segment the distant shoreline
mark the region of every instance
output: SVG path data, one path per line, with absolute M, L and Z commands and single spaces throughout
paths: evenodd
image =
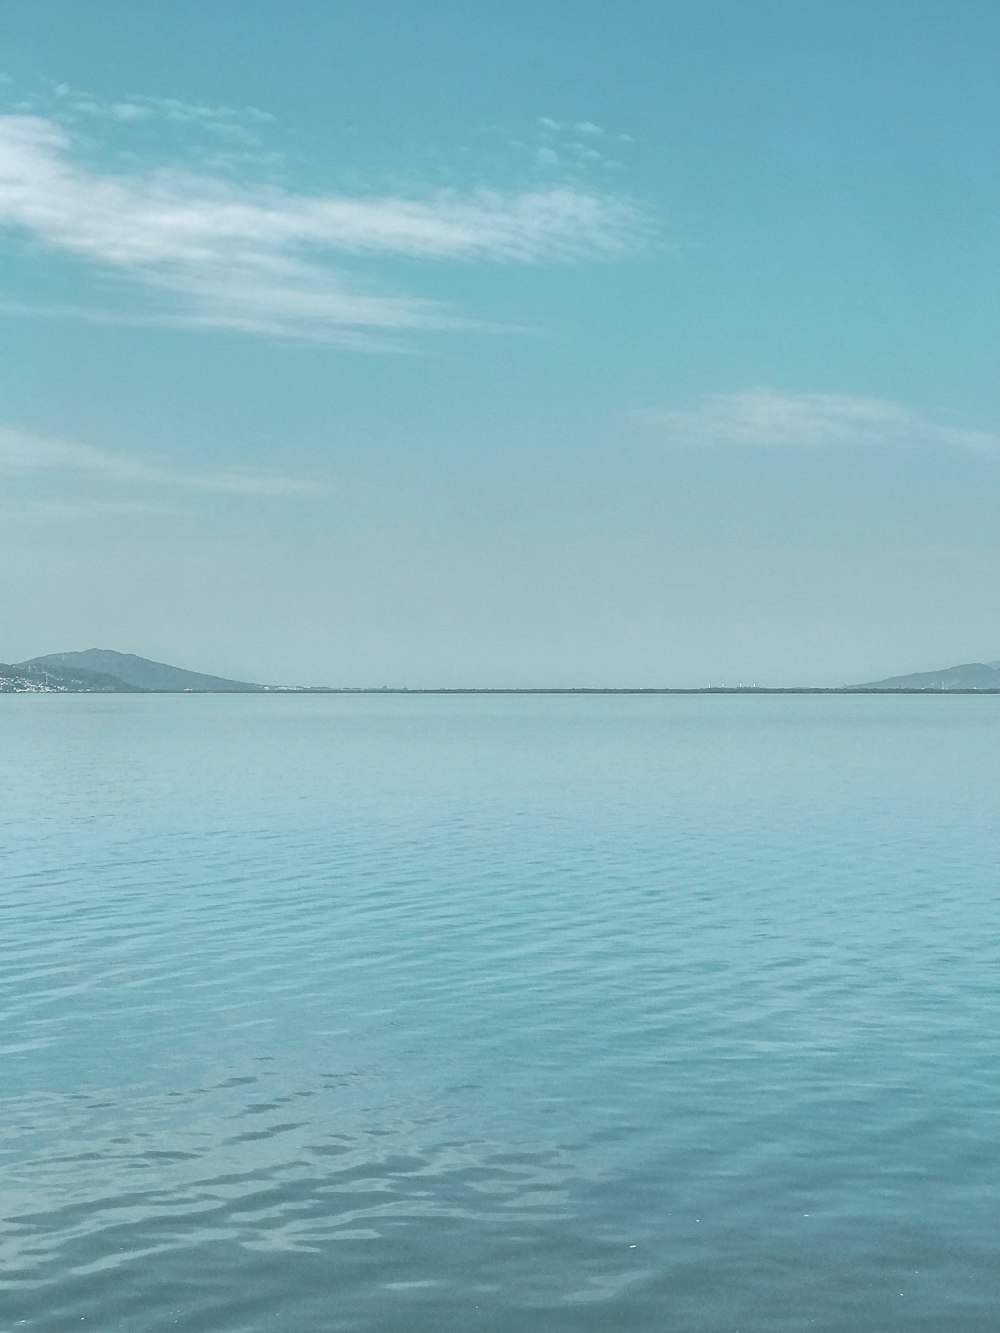
M 629 696 L 652 695 L 817 695 L 1000 695 L 1000 689 L 990 688 L 929 689 L 925 688 L 779 687 L 527 687 L 520 688 L 454 687 L 409 688 L 405 687 L 307 687 L 283 689 L 279 687 L 263 691 L 272 694 L 456 695 L 622 695 Z
M 207 694 L 410 694 L 436 696 L 590 695 L 607 696 L 686 695 L 941 694 L 1000 694 L 1000 663 L 966 663 L 936 671 L 828 687 L 802 685 L 782 687 L 740 682 L 683 687 L 657 686 L 437 686 L 411 687 L 403 684 L 355 685 L 260 684 L 193 671 L 110 649 L 89 649 L 51 654 L 12 664 L 0 663 L 0 692 Z
M 682 696 L 748 695 L 783 696 L 831 695 L 866 696 L 999 696 L 999 688 L 869 688 L 835 687 L 524 687 L 334 687 L 316 686 L 288 687 L 274 686 L 243 690 L 140 689 L 122 690 L 24 689 L 0 690 L 0 694 L 39 695 L 131 696 L 169 696 L 214 697 L 350 695 L 379 696 Z
M 1000 689 L 867 689 L 836 685 L 697 685 L 686 688 L 665 685 L 635 686 L 566 685 L 562 686 L 530 685 L 517 688 L 502 686 L 493 689 L 478 685 L 426 686 L 412 689 L 405 685 L 358 686 L 346 685 L 303 685 L 285 689 L 277 685 L 262 692 L 270 694 L 1000 694 Z

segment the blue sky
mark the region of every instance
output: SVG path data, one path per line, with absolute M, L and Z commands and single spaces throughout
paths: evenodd
M 0 8 L 0 659 L 102 645 L 217 672 L 293 684 L 836 684 L 1000 654 L 994 583 L 1000 546 L 1000 431 L 998 213 L 1000 10 L 990 2 L 738 3 L 344 3 L 39 1 Z

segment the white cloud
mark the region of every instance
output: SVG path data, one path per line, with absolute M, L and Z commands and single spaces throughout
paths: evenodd
M 0 224 L 30 238 L 35 245 L 70 256 L 169 298 L 173 306 L 157 312 L 168 322 L 324 340 L 375 332 L 462 326 L 464 322 L 440 302 L 382 292 L 348 279 L 338 264 L 383 258 L 534 263 L 619 255 L 639 244 L 648 228 L 641 214 L 629 201 L 574 184 L 520 191 L 437 191 L 423 198 L 296 193 L 275 185 L 247 184 L 184 169 L 157 167 L 112 172 L 91 166 L 66 127 L 49 118 L 33 115 L 0 115 Z M 184 120 L 216 119 L 227 108 L 195 107 L 159 98 L 155 106 Z M 134 117 L 154 100 L 129 99 L 111 112 L 120 118 Z
M 330 486 L 321 480 L 292 477 L 249 470 L 204 471 L 186 470 L 131 458 L 87 444 L 0 427 L 0 477 L 44 473 L 60 477 L 70 474 L 87 476 L 112 486 L 147 487 L 160 491 L 174 488 L 245 496 L 284 497 L 319 495 L 329 492 Z
M 704 444 L 735 444 L 762 447 L 782 446 L 811 447 L 844 444 L 896 444 L 917 443 L 955 446 L 989 453 L 1000 448 L 1000 436 L 992 432 L 966 428 L 928 416 L 898 402 L 869 397 L 819 392 L 792 392 L 760 387 L 740 392 L 708 395 L 691 409 L 647 413 L 678 442 Z
M 249 123 L 262 124 L 274 121 L 274 116 L 253 106 L 236 107 L 220 104 L 193 103 L 173 98 L 132 95 L 120 100 L 111 101 L 63 82 L 52 86 L 52 92 L 57 100 L 60 117 L 66 119 L 66 111 L 79 115 L 118 120 L 137 120 L 157 117 L 183 125 L 197 125 L 215 132 L 226 134 Z
M 538 117 L 542 147 L 536 151 L 536 161 L 541 165 L 553 165 L 557 163 L 578 178 L 590 176 L 594 168 L 620 170 L 625 165 L 606 151 L 606 146 L 631 144 L 634 140 L 627 133 L 612 134 L 591 120 L 559 121 L 549 117 Z

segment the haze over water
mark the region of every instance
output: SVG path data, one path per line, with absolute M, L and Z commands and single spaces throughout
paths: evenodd
M 269 1330 L 583 1331 L 987 1333 L 997 1327 L 998 1003 L 1000 718 L 994 698 L 50 696 L 0 698 L 4 870 L 0 954 L 4 1086 L 0 1308 L 4 1328 L 259 1333 Z

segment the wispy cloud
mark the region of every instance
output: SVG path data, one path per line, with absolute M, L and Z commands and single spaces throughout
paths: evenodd
M 73 257 L 98 273 L 116 275 L 170 303 L 139 312 L 141 319 L 317 340 L 354 340 L 372 333 L 466 326 L 470 323 L 443 302 L 387 292 L 348 273 L 348 265 L 389 259 L 537 263 L 622 255 L 640 243 L 649 228 L 640 211 L 627 199 L 572 183 L 526 190 L 435 191 L 421 197 L 297 193 L 272 183 L 234 182 L 231 178 L 179 167 L 149 166 L 113 170 L 96 166 L 70 128 L 50 116 L 0 115 L 0 224 L 47 250 Z M 225 124 L 228 109 L 177 105 L 175 115 Z M 118 119 L 136 118 L 155 105 L 153 98 L 112 104 Z M 175 106 L 160 99 L 156 109 Z
M 75 474 L 119 488 L 150 488 L 159 493 L 171 489 L 190 490 L 247 496 L 274 497 L 317 496 L 330 492 L 329 484 L 319 479 L 301 478 L 250 470 L 209 471 L 174 467 L 151 461 L 139 460 L 84 443 L 0 427 L 0 476 L 43 474 L 60 478 Z
M 732 444 L 759 447 L 815 447 L 839 445 L 925 444 L 950 446 L 991 453 L 1000 450 L 1000 437 L 995 432 L 969 428 L 925 414 L 895 401 L 853 395 L 813 392 L 791 392 L 759 387 L 739 392 L 708 395 L 690 409 L 644 413 L 678 442 L 709 445 Z
M 275 116 L 254 106 L 234 107 L 222 104 L 194 103 L 172 98 L 131 95 L 119 100 L 108 100 L 65 83 L 58 83 L 52 89 L 54 95 L 66 110 L 79 115 L 126 121 L 159 117 L 181 124 L 200 124 L 225 135 L 232 126 L 242 127 L 247 123 L 265 124 L 274 122 Z
M 561 121 L 543 115 L 537 120 L 541 142 L 536 151 L 536 160 L 539 165 L 547 166 L 557 164 L 578 172 L 586 172 L 591 169 L 620 170 L 624 165 L 617 155 L 623 146 L 633 143 L 632 136 L 622 133 L 612 133 L 591 120 Z

